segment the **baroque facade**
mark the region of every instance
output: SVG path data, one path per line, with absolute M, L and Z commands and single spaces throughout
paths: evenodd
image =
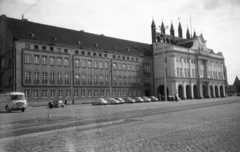
M 93 34 L 82 31 L 77 31 L 51 26 L 30 22 L 25 19 L 19 20 L 11 18 L 1 15 L 0 20 L 0 37 L 1 41 L 0 58 L 1 62 L 0 69 L 0 92 L 17 91 L 24 92 L 29 101 L 50 101 L 56 98 L 81 99 L 99 97 L 135 96 L 150 95 L 154 92 L 152 86 L 153 77 L 152 72 L 152 48 L 150 44 L 146 44 L 109 37 L 102 35 Z
M 154 71 L 155 93 L 160 96 L 164 96 L 164 73 L 165 73 L 167 95 L 178 95 L 182 99 L 208 98 L 223 97 L 225 96 L 225 90 L 227 83 L 226 67 L 225 66 L 224 58 L 221 52 L 216 53 L 211 49 L 207 48 L 205 39 L 202 34 L 200 36 L 196 36 L 195 30 L 192 37 L 187 27 L 186 38 L 183 38 L 181 23 L 179 21 L 178 30 L 178 36 L 175 35 L 175 31 L 172 23 L 170 29 L 170 34 L 166 34 L 165 31 L 166 30 L 163 22 L 162 21 L 160 32 L 157 32 L 155 23 L 156 22 L 152 21 L 151 29 L 152 29 L 153 57 L 154 67 Z M 163 62 L 165 62 L 166 66 L 165 72 L 163 66 Z M 163 56 L 164 56 L 165 54 L 165 60 Z

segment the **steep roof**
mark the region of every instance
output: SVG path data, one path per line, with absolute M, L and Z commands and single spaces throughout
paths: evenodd
M 25 39 L 42 41 L 50 43 L 57 43 L 70 45 L 77 46 L 84 48 L 95 48 L 106 51 L 113 51 L 123 53 L 142 54 L 146 56 L 152 56 L 152 48 L 150 44 L 148 44 L 137 42 L 126 40 L 100 35 L 89 33 L 83 31 L 79 31 L 63 28 L 52 26 L 36 23 L 28 21 L 24 21 L 11 18 L 6 18 L 7 24 L 14 36 L 21 39 Z
M 233 85 L 235 85 L 240 84 L 240 81 L 236 75 L 236 77 Z

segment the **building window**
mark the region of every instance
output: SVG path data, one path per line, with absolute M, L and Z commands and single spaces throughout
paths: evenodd
M 85 97 L 85 90 L 81 90 L 81 96 L 84 97 Z
M 78 97 L 78 90 L 74 90 L 74 97 Z
M 92 75 L 88 75 L 88 84 L 92 84 Z
M 103 62 L 99 61 L 99 69 L 102 69 L 103 67 Z
M 128 85 L 132 85 L 132 77 L 130 75 L 128 78 Z
M 143 71 L 146 73 L 150 73 L 150 65 L 148 64 L 144 64 L 143 67 Z
M 75 65 L 76 67 L 80 67 L 80 60 L 79 59 L 75 59 Z
M 121 96 L 121 90 L 118 90 L 118 96 Z
M 25 48 L 30 49 L 30 44 L 25 44 Z
M 88 68 L 92 68 L 92 61 L 90 60 L 88 60 L 87 65 L 88 63 Z
M 42 64 L 45 65 L 47 64 L 47 56 L 42 56 Z
M 47 72 L 43 72 L 42 75 L 42 83 L 47 83 Z
M 39 96 L 39 90 L 33 90 L 33 98 L 38 98 Z
M 88 55 L 91 56 L 91 52 L 88 52 Z
M 93 61 L 93 68 L 95 68 L 96 70 L 97 66 L 97 61 Z
M 38 45 L 34 45 L 34 49 L 38 50 Z
M 64 66 L 69 66 L 69 58 L 64 58 Z
M 68 53 L 68 49 L 64 49 L 64 53 Z
M 116 91 L 114 90 L 112 90 L 112 96 L 116 96 Z
M 62 74 L 59 73 L 58 76 L 58 83 L 62 83 Z
M 88 90 L 88 97 L 91 97 L 92 95 L 92 90 Z
M 46 51 L 44 50 L 46 50 L 46 46 L 42 46 L 42 50 Z
M 50 51 L 54 51 L 54 47 L 50 47 Z M 60 50 L 60 52 L 61 52 L 61 51 Z
M 30 83 L 31 81 L 31 72 L 25 72 L 25 82 L 26 82 Z
M 98 90 L 94 90 L 94 97 L 98 97 Z
M 34 55 L 34 62 L 35 64 L 39 64 L 39 55 Z
M 77 74 L 75 76 L 75 83 L 79 84 L 80 82 L 80 76 L 81 75 Z
M 77 50 L 75 50 L 75 54 L 79 54 L 79 51 Z
M 117 68 L 117 64 L 115 63 L 113 63 L 113 70 L 116 70 Z
M 94 84 L 98 84 L 98 76 L 96 75 L 94 75 Z
M 114 85 L 117 85 L 117 76 L 114 76 L 113 79 Z
M 84 69 L 86 66 L 86 61 L 87 60 L 83 59 L 81 60 L 82 64 L 81 64 Z
M 70 90 L 66 90 L 66 97 L 70 97 L 70 95 L 71 91 Z
M 42 90 L 42 98 L 47 98 L 47 90 Z
M 24 93 L 26 98 L 29 98 L 30 96 L 30 90 L 26 89 L 25 88 Z
M 51 56 L 50 59 L 50 65 L 54 65 L 54 57 Z
M 109 82 L 109 76 L 105 76 L 105 83 L 108 84 Z
M 39 83 L 40 81 L 40 72 L 34 72 L 34 81 L 35 83 Z
M 65 84 L 69 84 L 70 82 L 70 78 L 69 74 L 65 74 L 64 76 L 65 82 Z
M 63 98 L 63 90 L 58 90 L 58 98 Z
M 25 54 L 25 63 L 31 63 L 31 55 L 29 54 Z
M 126 96 L 126 90 L 123 90 L 123 96 Z
M 131 65 L 129 63 L 127 66 L 128 71 L 131 71 Z
M 121 85 L 122 85 L 122 76 L 118 76 L 118 84 Z
M 61 48 L 57 48 L 57 53 L 61 53 Z M 53 51 L 53 50 L 52 49 L 52 51 Z
M 124 62 L 122 65 L 122 68 L 125 72 L 126 68 L 126 64 Z
M 81 51 L 82 55 L 85 55 L 85 51 Z
M 106 90 L 106 96 L 110 96 L 110 90 Z
M 55 73 L 50 73 L 50 82 L 53 83 L 55 82 Z
M 103 84 L 104 80 L 103 81 L 103 76 L 101 75 L 100 74 L 99 79 L 100 84 Z
M 118 70 L 122 70 L 122 64 L 120 63 L 118 63 Z
M 107 69 L 108 69 L 109 65 L 108 67 L 108 62 L 104 62 L 104 68 Z
M 51 98 L 55 98 L 55 90 L 51 90 L 50 92 L 50 96 Z
M 104 90 L 100 90 L 100 96 L 103 97 L 104 95 Z
M 86 84 L 86 75 L 82 75 L 82 83 L 85 84 Z
M 62 61 L 61 57 L 57 57 L 57 65 L 61 65 L 61 59 Z

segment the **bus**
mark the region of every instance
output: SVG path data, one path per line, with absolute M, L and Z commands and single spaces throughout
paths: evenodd
M 23 113 L 27 107 L 27 101 L 25 97 L 25 94 L 21 92 L 11 92 L 4 94 L 0 94 L 0 110 L 4 109 L 9 112 L 13 111 L 14 110 L 21 110 Z

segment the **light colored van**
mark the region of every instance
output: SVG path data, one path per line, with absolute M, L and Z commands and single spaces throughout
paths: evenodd
M 25 94 L 21 92 L 9 92 L 11 93 L 1 94 L 0 95 L 0 109 L 4 109 L 9 112 L 11 112 L 13 110 L 21 110 L 23 113 L 27 107 L 27 101 L 25 97 Z

